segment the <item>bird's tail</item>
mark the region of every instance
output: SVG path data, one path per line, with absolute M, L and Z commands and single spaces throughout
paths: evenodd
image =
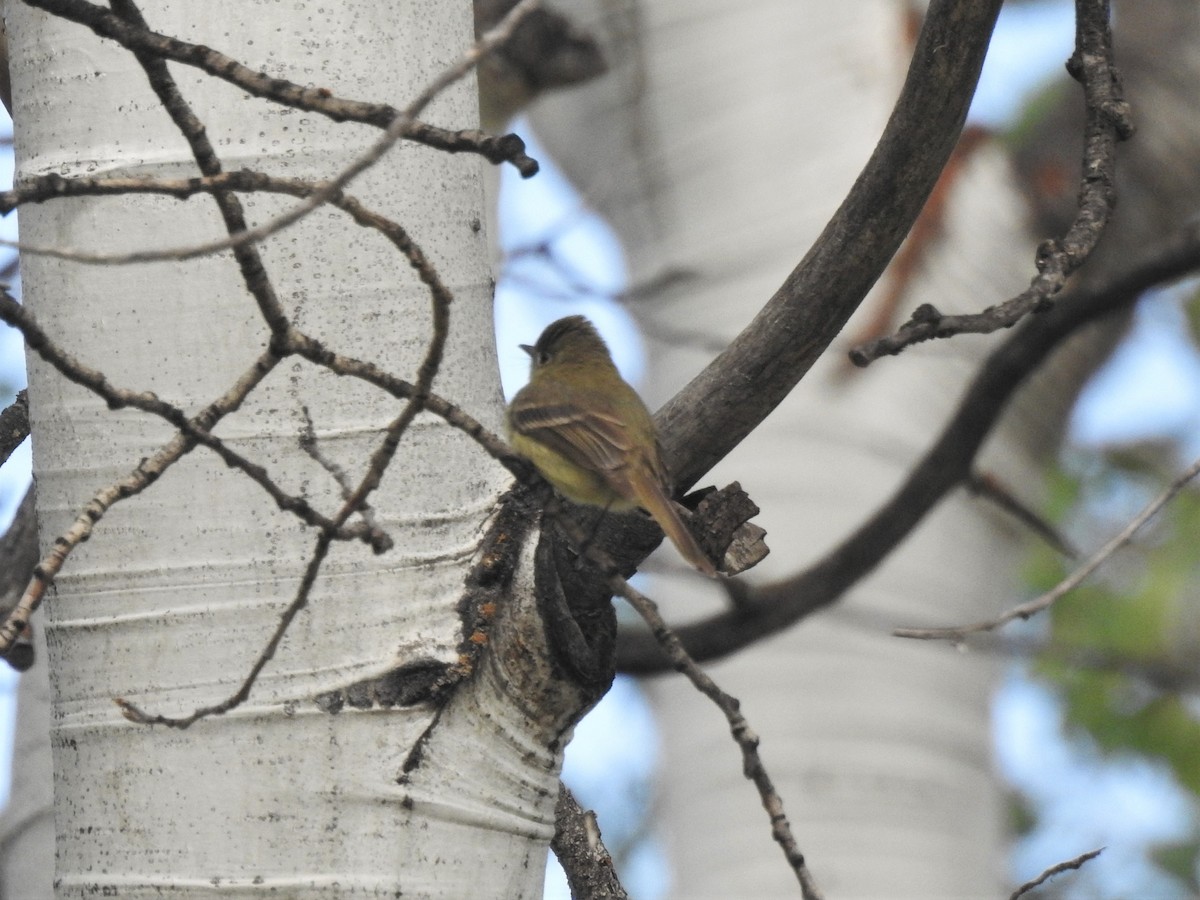
M 715 566 L 700 546 L 677 512 L 674 504 L 658 480 L 648 471 L 632 473 L 631 484 L 632 492 L 638 504 L 649 512 L 688 563 L 707 576 L 716 578 L 717 572 Z

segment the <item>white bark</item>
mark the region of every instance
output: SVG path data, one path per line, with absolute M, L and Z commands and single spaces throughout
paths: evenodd
M 461 629 L 455 608 L 486 517 L 508 476 L 461 434 L 424 414 L 413 425 L 372 504 L 396 549 L 377 558 L 361 545 L 334 545 L 313 595 L 243 707 L 183 731 L 134 726 L 120 716 L 113 697 L 174 716 L 222 699 L 238 686 L 294 593 L 315 536 L 204 449 L 190 454 L 143 494 L 115 506 L 71 557 L 45 607 L 53 682 L 58 894 L 65 897 L 117 890 L 123 897 L 281 894 L 292 897 L 377 895 L 514 898 L 539 895 L 559 759 L 545 748 L 562 724 L 536 722 L 490 670 L 451 704 L 410 784 L 396 784 L 406 754 L 433 717 L 429 707 L 323 712 L 312 698 L 415 660 L 456 661 Z M 23 265 L 27 305 L 56 340 L 119 386 L 148 390 L 192 412 L 222 393 L 264 348 L 268 335 L 228 253 L 192 262 L 103 269 L 27 255 Z M 353 98 L 404 104 L 471 42 L 468 3 L 159 2 L 143 4 L 151 28 L 223 50 L 254 68 Z M 191 156 L 130 54 L 76 26 L 13 3 L 9 13 L 20 178 L 39 175 L 195 175 Z M 428 292 L 389 243 L 324 209 L 261 246 L 277 294 L 299 326 L 336 349 L 412 378 L 430 336 Z M 409 145 L 401 145 L 350 189 L 368 205 L 404 223 L 455 292 L 450 343 L 435 388 L 496 428 L 500 411 L 478 161 Z M 289 359 L 216 431 L 236 449 L 263 463 L 281 486 L 329 512 L 341 499 L 328 473 L 301 452 L 298 440 L 307 406 L 323 450 L 357 479 L 399 402 Z M 65 529 L 96 490 L 118 479 L 171 438 L 171 428 L 137 411 L 114 412 L 31 356 L 30 386 L 43 548 Z M 268 104 L 185 66 L 171 68 L 228 168 L 261 168 L 277 175 L 328 178 L 377 137 L 378 131 Z M 112 251 L 188 244 L 224 233 L 212 202 L 135 199 L 58 201 L 22 210 L 22 239 L 30 244 Z M 477 112 L 470 78 L 437 99 L 425 117 L 436 124 L 469 128 Z M 244 200 L 253 225 L 294 201 L 256 195 Z
M 694 375 L 749 319 L 795 265 L 849 188 L 875 144 L 907 66 L 899 3 L 768 2 L 735 4 L 685 1 L 622 5 L 627 17 L 578 12 L 585 26 L 620 31 L 616 74 L 593 87 L 550 98 L 533 114 L 536 130 L 594 206 L 615 225 L 629 252 L 634 290 L 671 275 L 666 287 L 629 305 L 648 335 L 648 399 L 653 408 Z M 975 620 L 1011 598 L 1015 535 L 979 504 L 956 496 L 940 507 L 896 555 L 831 611 L 713 668 L 714 677 L 743 702 L 814 875 L 830 897 L 957 897 L 995 895 L 1000 889 L 998 795 L 990 773 L 987 705 L 993 671 L 987 660 L 890 638 L 891 625 Z M 843 354 L 832 351 L 779 409 L 702 484 L 739 480 L 760 506 L 773 553 L 751 578 L 770 579 L 793 573 L 834 545 L 885 499 L 938 432 L 969 374 L 994 340 L 957 339 L 881 361 L 865 373 L 848 371 Z M 769 837 L 768 824 L 718 713 L 677 677 L 651 682 L 665 738 L 663 767 L 661 812 L 672 855 L 675 897 L 794 897 L 797 888 Z M 973 162 L 959 187 L 944 238 L 906 300 L 905 310 L 926 300 L 949 312 L 983 307 L 1027 284 L 1031 251 L 1001 155 L 987 150 Z M 656 587 L 680 621 L 698 614 L 696 579 Z M 1019 434 L 994 461 L 1010 479 L 1032 476 Z

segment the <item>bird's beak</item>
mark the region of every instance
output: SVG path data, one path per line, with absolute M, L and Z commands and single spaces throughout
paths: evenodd
M 531 345 L 521 344 L 519 348 L 526 352 L 532 359 L 534 356 L 536 351 L 535 347 Z

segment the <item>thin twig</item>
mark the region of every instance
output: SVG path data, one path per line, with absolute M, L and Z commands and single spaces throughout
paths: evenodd
M 506 40 L 522 19 L 540 4 L 540 0 L 521 0 L 496 27 L 485 34 L 452 65 L 440 73 L 392 120 L 379 139 L 309 197 L 289 210 L 261 225 L 215 241 L 156 250 L 141 250 L 118 254 L 101 254 L 63 248 L 31 246 L 18 241 L 0 240 L 0 246 L 13 247 L 21 252 L 94 265 L 122 265 L 155 261 L 192 259 L 259 242 L 295 223 L 326 202 L 361 173 L 373 166 L 400 140 L 406 136 L 409 128 L 419 115 L 441 92 L 471 71 L 481 57 Z M 75 6 L 79 0 L 30 0 L 31 5 L 49 9 L 61 5 Z M 85 8 L 91 4 L 78 3 Z
M 145 72 L 155 93 L 174 124 L 186 141 L 202 174 L 209 176 L 220 175 L 222 164 L 208 136 L 206 127 L 183 96 L 163 59 L 143 51 L 134 51 L 135 57 Z M 260 313 L 273 335 L 281 335 L 287 327 L 288 320 L 256 246 L 252 244 L 242 244 L 232 248 L 247 289 L 258 303 Z M 213 196 L 229 236 L 240 234 L 248 228 L 241 200 L 230 191 L 215 191 Z M 138 27 L 145 28 L 147 24 L 134 0 L 112 0 L 113 10 Z
M 1035 599 L 1014 607 L 995 618 L 963 626 L 925 629 L 919 628 L 901 628 L 892 630 L 893 636 L 918 639 L 961 641 L 969 635 L 993 630 L 1016 619 L 1026 620 L 1047 608 L 1079 585 L 1118 550 L 1128 544 L 1136 532 L 1180 492 L 1187 483 L 1200 474 L 1200 459 L 1197 460 L 1156 497 L 1116 535 L 1083 564 L 1053 588 Z
M 89 28 L 99 36 L 110 39 L 132 51 L 143 51 L 158 57 L 194 67 L 241 89 L 249 95 L 322 115 L 335 122 L 353 121 L 385 129 L 402 113 L 390 105 L 339 98 L 322 86 L 305 86 L 255 70 L 216 50 L 164 35 L 136 25 L 106 8 L 80 0 L 27 0 L 28 4 Z M 475 129 L 449 131 L 415 120 L 406 125 L 404 138 L 448 153 L 473 152 L 496 164 L 512 163 L 524 177 L 530 177 L 538 171 L 537 163 L 526 155 L 524 142 L 515 134 L 495 136 Z
M 322 528 L 296 594 L 282 613 L 274 631 L 235 692 L 216 704 L 199 707 L 186 716 L 176 717 L 148 713 L 125 698 L 114 698 L 124 717 L 136 724 L 162 725 L 183 730 L 204 718 L 229 712 L 246 701 L 261 672 L 272 658 L 295 617 L 307 606 L 322 564 L 331 546 L 334 532 Z M 423 395 L 418 387 L 399 417 L 388 427 L 385 439 L 375 453 L 367 474 L 346 499 L 333 524 L 339 527 L 364 504 L 370 493 L 378 484 L 398 445 L 400 437 L 421 407 Z
M 279 193 L 306 199 L 326 188 L 328 183 L 296 178 L 280 178 L 247 169 L 192 178 L 164 179 L 145 177 L 64 178 L 54 172 L 34 178 L 9 191 L 0 193 L 0 214 L 28 203 L 39 203 L 56 197 L 98 196 L 137 194 L 159 194 L 185 199 L 200 194 L 222 194 L 229 191 Z M 423 252 L 400 224 L 366 207 L 357 198 L 337 191 L 328 200 L 329 204 L 349 214 L 359 225 L 377 230 L 402 252 L 421 279 L 435 294 L 447 299 L 450 295 Z
M 754 782 L 771 822 L 772 836 L 780 846 L 799 882 L 804 900 L 821 900 L 823 895 L 808 869 L 804 857 L 796 843 L 780 797 L 758 753 L 759 738 L 740 711 L 738 700 L 722 690 L 688 655 L 677 635 L 669 628 L 652 600 L 631 586 L 620 575 L 609 575 L 608 582 L 613 591 L 630 603 L 647 624 L 675 668 L 686 676 L 698 690 L 711 699 L 726 717 L 732 736 L 742 752 L 744 776 Z
M 312 508 L 305 498 L 290 496 L 274 483 L 264 468 L 250 462 L 207 431 L 193 424 L 182 410 L 150 393 L 116 389 L 101 372 L 85 366 L 57 347 L 37 325 L 33 317 L 8 295 L 0 296 L 0 317 L 23 332 L 26 343 L 66 377 L 101 396 L 111 410 L 130 406 L 162 417 L 188 436 L 214 451 L 229 467 L 238 468 L 269 493 L 281 510 L 292 512 L 310 525 L 334 529 L 330 520 Z M 203 125 L 180 92 L 164 61 L 144 52 L 135 53 L 159 99 L 190 147 L 200 171 L 213 178 L 221 178 L 221 163 Z M 240 246 L 233 248 L 247 288 L 258 301 L 259 310 L 273 332 L 287 329 L 288 322 L 255 246 Z M 230 235 L 245 231 L 246 223 L 240 200 L 232 192 L 216 186 L 211 190 Z M 336 539 L 344 540 L 358 536 L 382 552 L 392 546 L 389 536 L 365 525 L 350 529 L 334 528 Z M 134 0 L 113 0 L 113 9 L 141 29 L 146 23 Z M 53 190 L 73 183 L 58 176 L 45 187 Z
M 357 487 L 348 493 L 330 528 L 322 528 L 297 593 L 281 615 L 274 632 L 237 690 L 223 701 L 215 705 L 199 708 L 183 718 L 146 713 L 134 704 L 122 698 L 116 700 L 126 718 L 138 724 L 161 724 L 183 730 L 203 718 L 228 712 L 245 702 L 262 670 L 273 656 L 296 615 L 307 606 L 322 564 L 335 534 L 351 516 L 366 506 L 369 495 L 377 488 L 399 445 L 400 440 L 419 412 L 426 407 L 434 380 L 440 367 L 449 333 L 449 316 L 452 297 L 432 271 L 432 267 L 428 267 L 437 288 L 431 291 L 433 333 L 414 386 L 401 413 L 387 428 L 384 439 L 374 453 L 366 473 Z
M 272 658 L 296 615 L 307 606 L 322 564 L 329 551 L 334 532 L 324 527 L 318 537 L 296 595 L 281 614 L 275 630 L 236 691 L 217 704 L 200 707 L 184 717 L 176 717 L 148 713 L 123 697 L 115 700 L 125 717 L 136 724 L 159 725 L 184 729 L 204 718 L 229 712 L 246 701 L 261 672 Z M 365 503 L 371 491 L 377 486 L 388 463 L 393 456 L 401 435 L 420 409 L 427 394 L 418 385 L 398 418 L 388 427 L 385 439 L 375 453 L 367 474 L 349 495 L 332 523 L 338 528 Z M 440 356 L 440 345 L 444 345 L 444 334 L 435 335 L 427 360 Z
M 139 493 L 158 480 L 166 470 L 196 446 L 196 440 L 181 432 L 153 454 L 141 460 L 134 470 L 120 480 L 101 489 L 83 508 L 69 529 L 56 539 L 49 554 L 34 567 L 32 579 L 18 603 L 0 627 L 0 654 L 6 653 L 13 645 L 42 601 L 46 589 L 53 581 L 74 548 L 89 538 L 96 524 L 114 504 Z M 190 420 L 199 429 L 208 431 L 227 414 L 236 410 L 255 387 L 275 368 L 282 358 L 268 350 L 263 352 L 250 368 L 220 397 Z
M 293 331 L 285 349 L 329 370 L 335 374 L 360 380 L 379 388 L 399 399 L 406 399 L 415 395 L 417 389 L 415 385 L 388 372 L 371 362 L 333 352 L 311 336 Z M 454 403 L 430 391 L 425 399 L 424 408 L 473 440 L 478 446 L 520 478 L 526 481 L 530 468 L 501 438 Z
M 124 698 L 113 698 L 124 717 L 135 724 L 150 725 L 163 725 L 182 730 L 200 720 L 211 716 L 224 714 L 244 703 L 262 670 L 273 657 L 292 621 L 307 604 L 322 564 L 332 543 L 330 531 L 322 531 L 317 538 L 316 545 L 307 565 L 296 595 L 283 612 L 272 635 L 235 692 L 218 703 L 197 708 L 188 716 L 176 717 L 147 713 L 135 704 Z
M 300 447 L 308 456 L 329 473 L 341 490 L 343 500 L 348 499 L 354 490 L 345 468 L 324 453 L 320 446 L 314 423 L 308 405 L 301 405 L 301 412 L 304 421 L 299 440 Z M 373 527 L 377 527 L 373 509 L 369 504 L 363 503 L 359 511 L 364 521 Z
M 135 721 L 187 726 L 201 717 L 226 711 L 243 702 L 263 667 L 273 655 L 290 622 L 305 605 L 331 541 L 342 534 L 344 523 L 360 508 L 379 483 L 407 427 L 425 405 L 442 358 L 448 333 L 451 295 L 419 249 L 398 225 L 366 210 L 351 198 L 341 197 L 340 186 L 332 181 L 315 189 L 305 186 L 310 202 L 324 192 L 340 198 L 343 207 L 360 222 L 380 229 L 401 249 L 431 291 L 434 326 L 430 346 L 403 411 L 391 425 L 361 484 L 349 495 L 335 519 L 314 521 L 322 530 L 301 587 L 239 691 L 218 706 L 205 708 L 182 720 L 147 715 L 126 700 L 118 700 L 125 715 Z M 112 405 L 134 405 L 162 415 L 183 431 L 171 444 L 182 455 L 198 442 L 207 442 L 250 474 L 256 469 L 184 417 L 182 412 L 150 395 L 115 391 L 101 373 L 86 371 L 59 352 L 59 363 L 71 363 L 66 373 L 102 394 Z M 221 177 L 220 164 L 204 134 L 203 127 L 180 96 L 162 61 L 139 55 L 157 92 L 179 127 L 190 140 L 200 168 L 212 181 Z M 445 71 L 405 111 L 411 119 L 451 82 L 461 78 L 486 50 L 504 40 L 523 15 L 537 5 L 536 0 L 525 0 L 468 52 L 458 66 Z M 55 564 L 37 566 L 34 579 L 13 616 L 0 631 L 1 642 L 10 627 L 21 629 L 74 544 L 62 539 L 58 544 L 67 547 Z M 263 309 L 280 344 L 290 344 L 289 354 L 309 341 L 289 325 L 279 307 Z M 241 219 L 240 202 L 224 187 L 211 188 L 231 226 Z M 252 281 L 248 268 L 256 269 L 271 298 L 273 294 L 254 249 L 245 245 L 250 252 L 239 255 L 249 285 Z M 117 7 L 130 22 L 145 25 L 133 0 L 117 0 Z M 77 542 L 85 537 L 107 507 L 94 501 L 85 512 L 88 525 Z M 140 491 L 154 479 L 136 479 Z M 272 367 L 282 357 L 273 355 Z
M 743 754 L 743 775 L 755 784 L 763 806 L 769 817 L 773 837 L 780 846 L 800 885 L 804 900 L 823 900 L 823 895 L 808 869 L 804 857 L 795 840 L 780 797 L 758 753 L 759 738 L 740 711 L 739 701 L 722 690 L 713 680 L 689 655 L 678 637 L 661 616 L 656 605 L 649 597 L 632 587 L 617 571 L 613 560 L 595 546 L 582 526 L 560 513 L 555 499 L 546 509 L 546 516 L 557 524 L 580 555 L 599 567 L 604 574 L 610 589 L 630 603 L 648 625 L 654 638 L 670 661 L 673 668 L 683 674 L 720 709 L 726 718 L 732 736 Z
M 1082 854 L 1075 858 L 1054 865 L 1048 868 L 1036 878 L 1022 885 L 1010 895 L 1009 900 L 1016 900 L 1056 875 L 1069 870 L 1077 870 L 1090 860 L 1099 856 L 1105 848 L 1104 847 Z
M 1079 209 L 1075 219 L 1061 239 L 1046 241 L 1038 248 L 1036 262 L 1038 273 L 1024 292 L 978 314 L 944 315 L 930 304 L 922 304 L 896 334 L 871 341 L 850 351 L 850 360 L 863 367 L 883 356 L 897 354 L 911 344 L 966 333 L 989 333 L 1011 326 L 1031 312 L 1045 310 L 1053 297 L 1061 291 L 1069 276 L 1087 260 L 1105 230 L 1116 202 L 1115 181 L 1115 148 L 1118 141 L 1128 139 L 1134 132 L 1113 59 L 1108 0 L 1076 0 L 1076 48 L 1066 67 L 1072 76 L 1082 84 L 1086 109 L 1085 141 L 1079 197 Z
M 227 465 L 240 471 L 263 488 L 281 510 L 292 513 L 307 524 L 333 530 L 337 540 L 363 540 L 380 553 L 390 548 L 392 542 L 387 535 L 364 524 L 348 527 L 336 527 L 333 521 L 316 510 L 302 497 L 289 494 L 277 485 L 264 467 L 250 461 L 188 416 L 183 410 L 150 392 L 137 392 L 113 386 L 101 371 L 85 366 L 55 344 L 26 309 L 0 287 L 0 320 L 20 331 L 29 347 L 67 379 L 88 389 L 104 400 L 110 409 L 134 408 L 160 417 L 176 428 L 194 443 L 204 446 L 216 453 Z
M 885 559 L 940 500 L 965 479 L 982 444 L 1022 383 L 1069 337 L 1088 324 L 1128 307 L 1145 291 L 1200 271 L 1200 219 L 1193 219 L 1100 284 L 1077 284 L 1050 312 L 1027 320 L 989 356 L 965 391 L 957 408 L 941 433 L 888 500 L 823 557 L 794 575 L 775 582 L 740 588 L 743 601 L 731 609 L 680 627 L 679 633 L 692 656 L 701 662 L 725 656 L 786 628 L 814 612 L 828 607 Z M 618 669 L 630 674 L 647 674 L 671 668 L 651 635 L 630 629 L 621 631 L 618 644 Z

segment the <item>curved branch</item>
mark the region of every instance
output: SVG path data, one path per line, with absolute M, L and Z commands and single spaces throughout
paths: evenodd
M 914 343 L 966 333 L 988 334 L 1009 327 L 1031 312 L 1040 311 L 1064 286 L 1069 276 L 1086 262 L 1105 231 L 1116 203 L 1115 144 L 1132 136 L 1133 128 L 1113 61 L 1109 0 L 1076 0 L 1076 49 L 1067 64 L 1068 72 L 1083 85 L 1086 111 L 1083 159 L 1077 214 L 1062 238 L 1045 241 L 1038 248 L 1036 262 L 1038 273 L 1021 294 L 976 314 L 944 315 L 931 305 L 922 304 L 896 334 L 879 338 L 851 350 L 850 360 L 861 368 L 886 355 L 895 355 Z
M 809 252 L 755 318 L 715 360 L 659 411 L 656 417 L 666 461 L 677 480 L 677 489 L 687 489 L 744 438 L 782 401 L 829 345 L 886 267 L 925 203 L 961 132 L 1002 0 L 962 3 L 957 0 L 935 0 L 930 5 L 901 94 L 873 154 L 848 195 Z
M 991 355 L 969 387 L 948 425 L 897 492 L 865 523 L 824 558 L 789 579 L 755 588 L 731 582 L 729 588 L 738 602 L 733 609 L 677 630 L 690 655 L 699 662 L 721 657 L 776 632 L 837 601 L 845 591 L 877 566 L 911 531 L 944 495 L 969 477 L 972 461 L 990 430 L 1021 383 L 1065 339 L 1085 325 L 1131 304 L 1143 291 L 1200 270 L 1200 221 L 1194 221 L 1122 274 L 1103 285 L 1073 289 L 1051 311 L 1030 320 Z M 670 670 L 651 634 L 621 633 L 618 645 L 618 666 L 621 671 L 644 674 Z

